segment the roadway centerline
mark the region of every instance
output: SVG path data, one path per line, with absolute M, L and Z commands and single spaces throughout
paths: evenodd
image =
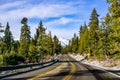
M 61 63 L 61 64 L 57 66 L 49 71 L 42 73 L 36 76 L 29 79 L 27 80 L 34 80 L 41 77 L 45 76 L 53 72 L 54 72 L 63 66 L 63 63 Z
M 70 80 L 70 79 L 72 76 L 76 71 L 76 67 L 74 63 L 70 62 L 70 63 L 72 67 L 70 72 L 67 76 L 62 79 L 64 80 Z

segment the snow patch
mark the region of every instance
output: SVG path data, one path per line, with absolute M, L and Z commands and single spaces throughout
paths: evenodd
M 90 60 L 84 59 L 86 57 L 78 54 L 69 54 L 69 56 L 70 56 L 76 60 L 79 61 L 83 62 L 81 63 L 87 64 L 93 66 L 93 65 L 107 70 L 114 70 L 119 71 L 120 69 L 120 65 L 118 65 L 111 67 L 105 67 L 104 64 L 106 64 L 106 61 L 100 61 L 96 59 L 92 60 L 94 59 L 88 59 Z M 81 60 L 82 60 L 83 61 L 81 61 Z
M 69 40 L 63 38 L 59 38 L 59 42 L 60 41 L 62 46 L 64 46 L 68 45 L 69 41 Z

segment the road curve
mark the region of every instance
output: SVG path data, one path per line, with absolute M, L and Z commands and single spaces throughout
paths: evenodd
M 1 79 L 4 80 L 120 80 L 120 77 L 113 74 L 104 70 L 100 69 L 96 67 L 84 64 L 83 64 L 80 62 L 76 61 L 73 59 L 69 57 L 70 58 L 66 58 L 68 57 L 67 55 L 63 55 L 61 58 L 61 59 L 58 63 L 51 65 L 51 66 L 40 69 L 26 73 L 21 74 L 8 77 Z

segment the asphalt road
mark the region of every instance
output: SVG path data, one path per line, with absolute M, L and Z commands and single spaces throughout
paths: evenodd
M 83 64 L 80 62 L 78 62 L 71 58 L 66 55 L 63 55 L 60 59 L 60 61 L 59 62 L 52 65 L 51 66 L 40 69 L 33 71 L 21 74 L 8 77 L 1 79 L 2 80 L 120 80 L 120 77 L 114 74 L 104 70 L 100 69 L 96 67 Z

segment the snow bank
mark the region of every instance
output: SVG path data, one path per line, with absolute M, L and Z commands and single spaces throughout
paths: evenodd
M 117 71 L 120 70 L 120 65 L 112 66 L 111 67 L 107 67 L 105 65 L 108 64 L 108 62 L 107 61 L 99 61 L 100 60 L 94 59 L 94 60 L 93 59 L 88 59 L 88 60 L 84 59 L 86 57 L 78 54 L 69 54 L 69 56 L 70 56 L 76 60 L 78 61 L 80 61 L 85 64 L 92 65 L 92 66 L 94 65 L 94 66 L 100 67 L 100 68 L 106 69 L 106 70 L 116 70 Z M 109 63 L 110 63 L 110 62 Z M 111 64 L 112 64 L 112 63 Z
M 84 56 L 76 54 L 69 54 L 69 56 L 70 56 L 76 60 L 76 61 L 80 61 L 84 59 Z

